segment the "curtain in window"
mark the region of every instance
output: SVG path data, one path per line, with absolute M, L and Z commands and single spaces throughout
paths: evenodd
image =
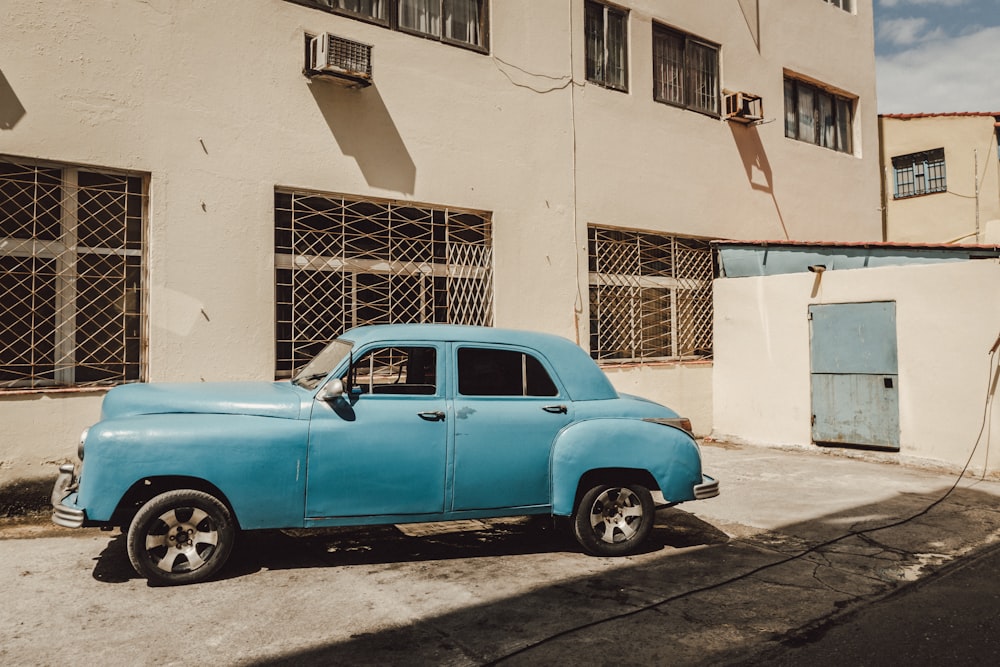
M 385 0 L 321 0 L 321 4 L 331 5 L 335 8 L 351 11 L 362 15 L 384 20 L 386 17 L 386 4 Z
M 850 131 L 851 125 L 851 116 L 852 110 L 850 101 L 842 99 L 836 99 L 837 117 L 837 142 L 836 149 L 848 153 L 853 153 L 853 138 Z
M 799 85 L 798 90 L 798 138 L 803 141 L 814 143 L 816 142 L 816 128 L 818 116 L 818 112 L 815 108 L 813 91 Z
M 797 138 L 797 109 L 795 84 L 793 80 L 785 79 L 784 84 L 785 131 L 785 137 Z
M 604 82 L 604 50 L 603 7 L 587 3 L 586 7 L 585 24 L 586 46 L 586 75 L 588 80 Z
M 700 110 L 714 113 L 718 112 L 718 90 L 717 51 L 711 47 L 693 42 L 687 42 L 687 52 L 691 82 L 692 99 L 690 101 L 691 106 Z
M 626 85 L 627 41 L 626 18 L 622 13 L 608 11 L 607 40 L 607 83 L 612 86 L 624 89 Z
M 655 99 L 678 104 L 684 104 L 683 49 L 683 40 L 680 36 L 666 33 L 658 33 L 654 39 L 654 65 Z
M 818 113 L 819 123 L 817 130 L 820 132 L 819 141 L 822 146 L 830 148 L 836 148 L 834 108 L 834 102 L 831 96 L 820 92 L 817 96 L 818 102 Z
M 435 36 L 441 36 L 441 0 L 399 0 L 399 23 L 400 27 Z
M 481 0 L 444 0 L 444 10 L 445 20 L 444 25 L 445 37 L 451 39 L 474 45 L 482 46 L 481 25 Z

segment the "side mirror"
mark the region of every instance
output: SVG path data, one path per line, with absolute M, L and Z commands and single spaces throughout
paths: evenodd
M 345 392 L 344 385 L 341 379 L 335 378 L 326 383 L 322 389 L 317 393 L 316 398 L 317 400 L 328 401 L 334 400 L 343 396 Z

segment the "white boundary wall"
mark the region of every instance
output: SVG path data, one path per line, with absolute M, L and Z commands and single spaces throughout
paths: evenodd
M 808 305 L 895 300 L 899 365 L 900 452 L 884 454 L 884 459 L 961 469 L 969 459 L 985 421 L 981 441 L 971 460 L 970 470 L 1000 473 L 1000 438 L 991 450 L 991 423 L 1000 428 L 996 406 L 985 412 L 987 397 L 997 389 L 997 359 L 988 353 L 1000 333 L 1000 262 L 992 259 L 961 262 L 716 280 L 715 290 L 714 432 L 717 439 L 765 445 L 812 447 Z

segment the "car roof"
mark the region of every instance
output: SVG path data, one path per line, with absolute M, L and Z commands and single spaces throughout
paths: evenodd
M 529 331 L 478 326 L 439 324 L 390 324 L 361 326 L 347 331 L 339 337 L 360 346 L 376 341 L 397 342 L 443 342 L 508 345 L 526 347 L 537 351 L 549 361 L 572 400 L 596 400 L 617 398 L 618 394 L 604 373 L 588 354 L 570 340 L 551 334 Z

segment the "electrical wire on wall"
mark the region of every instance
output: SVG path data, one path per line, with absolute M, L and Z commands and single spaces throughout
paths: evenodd
M 559 639 L 593 627 L 628 618 L 698 594 L 720 589 L 774 568 L 793 562 L 850 538 L 874 533 L 903 525 L 925 515 L 952 495 L 967 472 L 977 451 L 985 436 L 986 448 L 982 479 L 985 478 L 989 454 L 991 411 L 997 386 L 1000 381 L 1000 367 L 997 363 L 997 353 L 1000 348 L 1000 333 L 989 352 L 986 394 L 980 428 L 967 459 L 952 485 L 940 497 L 912 515 L 882 525 L 861 529 L 853 529 L 782 559 L 759 567 L 716 583 L 679 593 L 622 613 L 609 616 L 572 627 L 533 642 L 483 664 L 492 666 L 529 652 L 534 649 Z
M 491 58 L 498 71 L 506 77 L 510 83 L 516 87 L 526 89 L 538 94 L 545 94 L 570 89 L 570 117 L 572 137 L 571 171 L 572 179 L 572 202 L 571 221 L 573 236 L 576 292 L 574 302 L 574 328 L 576 344 L 581 345 L 580 319 L 583 313 L 584 301 L 580 277 L 581 265 L 581 256 L 580 236 L 578 226 L 578 190 L 577 167 L 578 160 L 575 89 L 586 85 L 575 80 L 574 17 L 574 0 L 568 0 L 569 20 L 569 75 L 552 75 L 533 72 L 505 60 L 494 54 Z M 509 70 L 515 71 L 544 84 L 537 86 L 516 80 Z

